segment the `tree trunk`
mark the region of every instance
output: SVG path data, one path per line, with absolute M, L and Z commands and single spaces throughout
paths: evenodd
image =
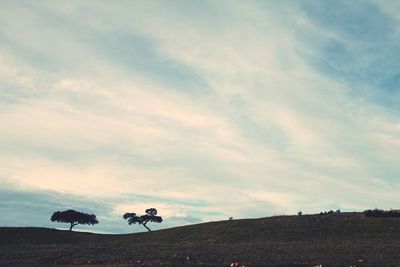
M 80 223 L 72 223 L 71 221 L 71 225 L 69 231 L 72 231 L 72 228 Z
M 150 232 L 151 232 L 151 229 L 146 226 L 146 224 L 143 224 L 144 227 Z

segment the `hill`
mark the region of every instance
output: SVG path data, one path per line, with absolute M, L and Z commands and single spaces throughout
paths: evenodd
M 239 262 L 249 266 L 400 266 L 400 218 L 365 218 L 360 212 L 324 215 L 281 216 L 264 218 L 213 222 L 168 229 L 146 233 L 112 235 L 72 232 L 43 228 L 0 228 L 0 266 L 161 266 L 228 266 L 232 262 Z

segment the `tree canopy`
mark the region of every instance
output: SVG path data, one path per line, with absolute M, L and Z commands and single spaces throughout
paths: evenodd
M 70 223 L 70 229 L 68 230 L 72 231 L 72 228 L 77 225 L 80 224 L 94 225 L 99 223 L 96 217 L 96 216 L 97 215 L 84 213 L 73 210 L 68 210 L 64 211 L 55 211 L 51 217 L 51 221 L 53 222 Z
M 134 224 L 139 224 L 143 225 L 150 233 L 151 230 L 147 225 L 148 222 L 162 223 L 162 217 L 160 216 L 156 216 L 158 211 L 154 208 L 150 208 L 145 211 L 146 214 L 139 216 L 135 213 L 124 213 L 123 218 L 127 220 L 129 225 Z

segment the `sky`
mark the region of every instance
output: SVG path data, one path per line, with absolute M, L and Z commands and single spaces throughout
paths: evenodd
M 157 229 L 211 221 L 295 214 L 299 211 L 308 214 L 327 210 L 360 211 L 371 208 L 395 209 L 400 207 L 400 50 L 399 1 L 307 1 L 194 1 L 104 1 L 22 1 L 2 0 L 0 8 L 0 226 L 34 226 L 67 229 L 68 225 L 51 223 L 50 218 L 53 211 L 71 209 L 96 214 L 100 222 L 97 226 L 77 226 L 76 230 L 106 233 L 124 233 L 145 231 L 140 225 L 129 225 L 121 217 L 126 211 L 141 214 L 148 208 L 156 208 L 165 221 L 150 228 Z

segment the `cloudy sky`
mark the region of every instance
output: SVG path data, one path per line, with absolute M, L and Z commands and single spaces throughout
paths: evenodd
M 142 213 L 147 208 L 155 207 L 166 222 L 152 227 L 157 229 L 200 222 L 237 218 L 260 217 L 283 214 L 312 213 L 333 209 L 360 211 L 375 207 L 387 209 L 400 207 L 400 26 L 398 1 L 81 1 L 10 1 L 0 2 L 0 226 L 29 226 L 64 227 L 50 222 L 52 212 L 69 208 L 97 214 L 101 224 L 93 227 L 75 227 L 81 230 L 115 233 L 144 231 L 142 226 L 130 226 L 121 218 L 124 212 Z

